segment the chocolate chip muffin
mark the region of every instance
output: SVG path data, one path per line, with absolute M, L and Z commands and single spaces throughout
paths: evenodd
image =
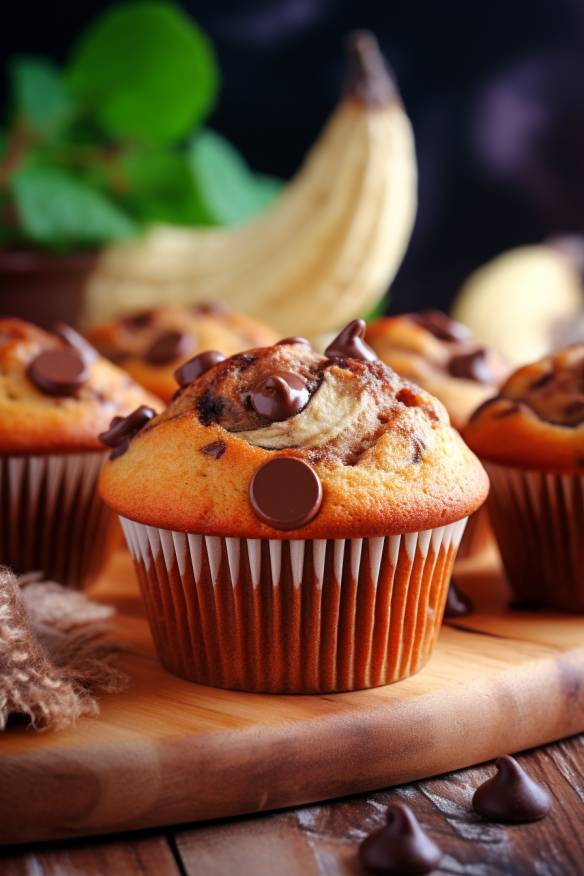
M 491 475 L 492 487 L 488 508 L 510 584 L 521 603 L 543 605 L 571 611 L 584 611 L 584 489 L 584 344 L 578 344 L 517 370 L 505 383 L 496 397 L 480 406 L 463 432 L 465 439 L 485 462 Z
M 235 313 L 220 303 L 200 304 L 191 306 L 169 305 L 136 313 L 94 328 L 88 332 L 88 339 L 102 354 L 123 368 L 137 381 L 150 391 L 166 401 L 170 400 L 176 389 L 174 373 L 179 365 L 199 352 L 209 349 L 219 350 L 227 356 L 250 347 L 273 343 L 278 338 L 271 329 L 242 314 Z
M 403 376 L 417 383 L 443 402 L 455 427 L 461 429 L 478 405 L 494 394 L 509 372 L 509 366 L 492 349 L 478 343 L 466 326 L 450 319 L 440 311 L 430 310 L 423 312 L 380 318 L 367 327 L 367 340 L 382 360 Z
M 138 574 L 159 656 L 170 672 L 205 684 L 259 691 L 313 692 L 355 689 L 393 682 L 418 670 L 428 658 L 440 626 L 450 571 L 467 516 L 483 502 L 488 488 L 484 470 L 449 423 L 445 408 L 427 393 L 399 377 L 363 342 L 365 324 L 356 320 L 320 356 L 303 338 L 287 338 L 268 348 L 253 349 L 220 361 L 217 354 L 200 354 L 176 372 L 180 388 L 166 410 L 143 427 L 120 455 L 105 466 L 100 489 L 106 502 L 120 514 Z M 112 447 L 127 440 L 121 423 L 116 434 L 104 436 Z
M 118 523 L 97 497 L 97 479 L 106 454 L 97 436 L 115 416 L 124 417 L 139 405 L 159 405 L 123 372 L 104 359 L 70 327 L 61 326 L 52 334 L 17 319 L 0 319 L 0 441 L 1 491 L 0 562 L 21 573 L 38 569 L 47 577 L 72 587 L 81 588 L 95 577 L 107 558 Z

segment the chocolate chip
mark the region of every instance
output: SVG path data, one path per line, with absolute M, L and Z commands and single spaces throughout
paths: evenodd
M 489 350 L 485 347 L 480 347 L 473 351 L 456 355 L 452 357 L 449 363 L 449 371 L 452 376 L 470 380 L 483 384 L 490 385 L 495 382 L 495 377 L 490 366 L 489 359 Z
M 271 421 L 283 421 L 297 414 L 307 404 L 309 397 L 309 392 L 305 382 L 299 375 L 285 371 L 279 371 L 264 379 L 251 390 L 251 404 L 257 413 Z
M 213 394 L 208 388 L 202 395 L 198 401 L 197 406 L 197 411 L 199 419 L 202 425 L 208 426 L 219 421 L 225 409 L 225 403 L 222 398 Z
M 137 331 L 148 327 L 153 321 L 155 314 L 155 310 L 147 310 L 125 316 L 121 321 L 121 325 L 130 331 Z
M 462 341 L 470 339 L 473 333 L 464 325 L 454 321 L 441 311 L 432 309 L 429 309 L 422 312 L 410 315 L 411 319 L 439 339 L 446 341 Z
M 226 444 L 222 441 L 218 440 L 207 445 L 201 448 L 201 452 L 206 454 L 212 457 L 217 459 L 223 456 L 226 450 Z
M 153 408 L 144 405 L 143 404 L 126 417 L 115 416 L 112 420 L 108 429 L 102 433 L 98 435 L 99 440 L 107 446 L 113 448 L 110 459 L 114 459 L 120 456 L 128 449 L 131 439 L 149 422 L 155 417 L 156 413 Z
M 221 353 L 217 351 L 209 350 L 199 354 L 187 361 L 174 372 L 174 376 L 180 387 L 186 386 L 195 380 L 211 368 L 225 360 L 226 357 Z
M 284 345 L 288 345 L 301 344 L 311 347 L 312 346 L 309 340 L 303 337 L 299 336 L 289 336 L 291 337 L 286 337 L 276 342 L 276 346 Z
M 535 821 L 545 817 L 551 806 L 551 799 L 546 789 L 534 781 L 513 757 L 506 756 L 496 759 L 497 773 L 478 788 L 473 796 L 472 805 L 476 812 L 491 821 L 507 823 L 519 823 Z
M 65 397 L 73 395 L 86 381 L 89 375 L 88 365 L 76 350 L 48 350 L 41 353 L 29 364 L 27 371 L 27 375 L 37 388 L 46 394 Z
M 443 856 L 441 849 L 426 833 L 409 807 L 402 802 L 394 802 L 387 809 L 387 825 L 375 831 L 365 838 L 359 848 L 359 859 L 366 869 L 391 876 L 422 876 L 430 873 L 436 868 Z
M 366 325 L 364 320 L 352 320 L 338 335 L 325 350 L 325 355 L 329 358 L 353 358 L 368 361 L 376 361 L 378 357 L 372 349 L 363 339 L 365 337 Z
M 64 323 L 58 323 L 54 328 L 54 334 L 58 337 L 69 347 L 77 352 L 84 360 L 86 364 L 90 364 L 98 358 L 99 354 L 93 346 L 72 327 Z
M 278 456 L 264 464 L 255 474 L 249 483 L 249 497 L 252 508 L 258 517 L 269 526 L 282 530 L 291 530 L 307 524 L 318 514 L 322 503 L 322 487 L 319 476 L 309 464 L 295 457 Z
M 584 401 L 580 400 L 576 400 L 569 403 L 564 407 L 563 413 L 564 417 L 570 422 L 566 424 L 571 426 L 578 425 L 584 421 Z
M 164 365 L 186 356 L 192 349 L 194 345 L 193 338 L 179 331 L 173 330 L 169 330 L 159 335 L 153 342 L 145 355 L 146 362 L 156 365 Z
M 460 591 L 452 579 L 450 582 L 444 614 L 444 619 L 453 618 L 457 618 L 466 616 L 472 612 L 473 608 L 473 603 L 467 595 Z
M 221 316 L 226 314 L 229 312 L 229 308 L 224 304 L 220 302 L 199 302 L 192 306 L 191 310 L 195 315 L 216 316 Z
M 554 376 L 553 372 L 549 372 L 544 374 L 533 382 L 528 389 L 531 391 L 537 390 L 543 387 L 553 380 Z

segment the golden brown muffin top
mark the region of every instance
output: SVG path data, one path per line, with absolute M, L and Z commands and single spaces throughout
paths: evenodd
M 497 396 L 483 404 L 476 410 L 464 432 L 465 438 L 477 453 L 488 460 L 524 467 L 554 471 L 584 471 L 584 344 L 577 344 L 516 370 L 503 386 Z
M 477 342 L 468 328 L 435 309 L 421 312 L 381 318 L 368 325 L 367 340 L 383 360 L 402 375 L 424 387 L 444 403 L 455 426 L 461 428 L 477 405 L 489 397 L 509 373 L 509 366 L 494 350 Z
M 104 449 L 97 437 L 114 416 L 124 416 L 140 405 L 150 405 L 159 408 L 160 402 L 141 388 L 124 372 L 105 360 L 70 327 L 62 326 L 53 334 L 24 321 L 6 318 L 0 320 L 0 453 L 4 455 L 21 453 L 32 454 L 71 452 Z
M 265 538 L 335 538 L 407 532 L 436 527 L 462 518 L 480 506 L 487 492 L 487 478 L 481 466 L 452 427 L 442 404 L 398 375 L 378 359 L 362 339 L 364 324 L 358 320 L 348 326 L 321 356 L 305 340 L 292 338 L 267 348 L 253 349 L 221 361 L 202 353 L 178 371 L 181 385 L 173 402 L 130 441 L 129 448 L 105 467 L 101 488 L 105 501 L 123 516 L 163 528 L 210 534 Z M 278 515 L 292 493 L 300 502 L 300 512 L 286 520 Z M 123 424 L 106 438 L 115 451 L 125 437 Z
M 86 335 L 103 355 L 121 366 L 145 387 L 168 402 L 176 389 L 174 371 L 180 364 L 203 350 L 216 349 L 228 356 L 247 348 L 273 343 L 278 337 L 271 329 L 242 314 L 235 313 L 220 303 L 201 303 L 189 306 L 171 304 L 130 314 L 91 329 Z

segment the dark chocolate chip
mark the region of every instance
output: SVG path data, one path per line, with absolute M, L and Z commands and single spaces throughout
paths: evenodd
M 229 312 L 229 308 L 221 302 L 200 302 L 192 305 L 191 310 L 195 315 L 221 316 L 226 314 Z
M 460 591 L 452 579 L 449 586 L 444 614 L 444 619 L 455 618 L 465 617 L 473 611 L 473 603 L 467 595 Z
M 544 374 L 537 379 L 530 385 L 529 390 L 532 391 L 542 388 L 546 385 L 553 380 L 554 376 L 553 372 L 549 372 Z
M 269 526 L 282 530 L 291 530 L 307 524 L 318 514 L 322 503 L 322 486 L 318 474 L 309 464 L 295 457 L 278 456 L 264 464 L 255 474 L 249 483 L 249 497 L 252 508 L 258 517 Z
M 171 330 L 162 333 L 155 339 L 146 353 L 145 356 L 146 361 L 155 365 L 165 365 L 182 358 L 192 351 L 194 344 L 193 338 L 179 331 Z
M 563 413 L 567 420 L 569 420 L 569 425 L 579 425 L 584 419 L 584 400 L 576 400 L 569 403 L 564 407 Z
M 519 823 L 535 821 L 545 817 L 551 806 L 551 799 L 546 789 L 533 780 L 513 757 L 506 756 L 496 759 L 497 773 L 478 788 L 473 796 L 472 805 L 476 812 L 491 821 L 507 823 Z
M 96 360 L 99 356 L 98 352 L 86 339 L 70 326 L 64 323 L 58 323 L 54 328 L 54 334 L 58 336 L 67 346 L 79 353 L 86 363 L 90 364 Z
M 431 873 L 438 865 L 443 856 L 442 851 L 422 828 L 414 814 L 406 804 L 396 801 L 388 806 L 387 825 L 375 831 L 365 838 L 359 848 L 359 858 L 363 866 L 368 870 L 390 876 L 420 876 Z
M 121 321 L 121 325 L 130 331 L 137 331 L 149 327 L 153 321 L 155 314 L 155 310 L 145 310 L 134 314 L 126 315 Z
M 201 452 L 210 456 L 216 459 L 222 457 L 226 450 L 226 444 L 222 441 L 218 440 L 207 445 L 201 448 Z
M 217 351 L 209 350 L 199 354 L 187 361 L 174 372 L 174 376 L 180 387 L 186 386 L 195 380 L 211 368 L 225 360 L 226 357 L 221 353 Z
M 303 337 L 299 336 L 289 336 L 291 337 L 286 337 L 276 342 L 276 346 L 287 345 L 302 344 L 308 346 L 312 346 L 309 340 Z
M 283 421 L 299 413 L 307 403 L 309 398 L 309 392 L 305 382 L 299 375 L 285 371 L 279 371 L 259 382 L 251 391 L 251 404 L 257 413 L 271 421 Z
M 65 397 L 71 396 L 88 380 L 89 372 L 87 362 L 76 350 L 66 349 L 64 350 L 46 350 L 39 354 L 28 366 L 27 375 L 37 388 L 46 394 Z
M 329 358 L 353 358 L 368 361 L 376 361 L 378 357 L 372 349 L 364 340 L 366 329 L 366 324 L 364 320 L 352 320 L 338 335 L 325 350 L 325 355 Z
M 201 425 L 208 426 L 219 421 L 222 416 L 225 409 L 225 401 L 220 397 L 213 394 L 208 388 L 200 397 L 197 404 L 197 411 Z
M 495 382 L 495 377 L 489 363 L 489 350 L 485 347 L 480 347 L 473 351 L 456 355 L 452 357 L 449 363 L 449 371 L 452 376 L 469 380 L 483 384 L 490 385 Z
M 143 405 L 125 417 L 116 416 L 112 420 L 108 429 L 98 436 L 99 440 L 107 446 L 113 448 L 110 458 L 114 459 L 120 456 L 128 449 L 131 439 L 149 422 L 157 415 L 153 408 Z
M 432 309 L 429 309 L 416 314 L 411 314 L 410 318 L 419 325 L 441 340 L 448 341 L 463 341 L 472 338 L 472 332 L 464 325 L 454 321 L 441 311 Z

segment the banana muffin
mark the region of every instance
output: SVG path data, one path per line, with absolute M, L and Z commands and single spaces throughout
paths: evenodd
M 346 327 L 321 356 L 303 338 L 287 338 L 270 347 L 251 350 L 219 361 L 216 353 L 201 353 L 176 372 L 180 388 L 173 402 L 134 437 L 125 451 L 104 467 L 101 485 L 103 499 L 120 515 L 135 563 L 160 660 L 171 672 L 202 683 L 258 691 L 312 692 L 356 689 L 389 683 L 416 672 L 427 661 L 440 627 L 450 572 L 467 517 L 483 502 L 489 485 L 484 470 L 453 428 L 443 405 L 424 391 L 399 377 L 363 342 L 365 323 L 357 320 Z M 122 422 L 103 437 L 114 448 L 127 440 Z
M 217 349 L 227 356 L 250 347 L 272 344 L 278 338 L 271 329 L 244 315 L 235 313 L 220 303 L 201 303 L 190 306 L 168 305 L 131 314 L 91 329 L 87 334 L 90 341 L 102 354 L 123 368 L 137 381 L 150 391 L 168 402 L 176 390 L 174 374 L 177 367 L 197 353 L 209 349 Z
M 97 489 L 99 473 L 106 454 L 97 436 L 115 417 L 124 417 L 139 406 L 160 407 L 160 403 L 131 380 L 128 375 L 104 359 L 73 329 L 62 325 L 53 334 L 21 320 L 5 318 L 0 320 L 0 440 L 1 492 L 0 563 L 10 566 L 18 573 L 39 570 L 46 577 L 75 588 L 83 587 L 96 576 L 108 556 L 117 525 L 115 518 L 98 498 Z
M 578 344 L 519 369 L 507 380 L 496 397 L 481 405 L 473 415 L 463 434 L 469 445 L 484 461 L 491 477 L 492 489 L 487 505 L 509 581 L 520 602 L 526 605 L 543 605 L 571 611 L 584 611 L 584 491 L 582 487 L 584 471 L 584 344 Z

